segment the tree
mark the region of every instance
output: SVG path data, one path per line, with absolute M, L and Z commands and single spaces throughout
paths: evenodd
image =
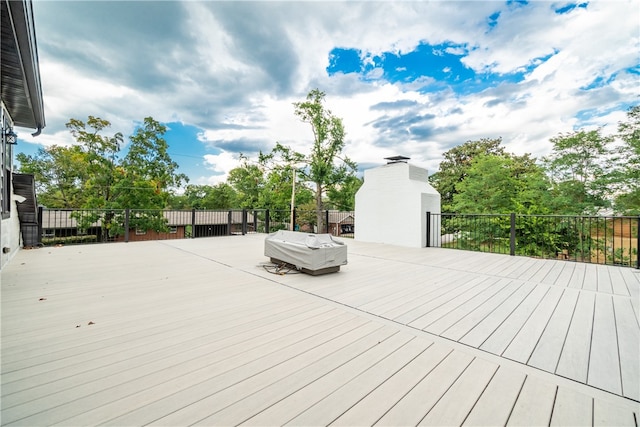
M 611 166 L 611 183 L 615 185 L 616 194 L 614 204 L 616 211 L 628 215 L 640 215 L 640 209 L 640 104 L 630 108 L 627 112 L 627 121 L 619 123 L 618 130 L 618 136 L 621 140 L 621 144 L 616 150 Z
M 497 214 L 514 212 L 524 214 L 545 214 L 550 213 L 548 190 L 550 184 L 543 170 L 528 154 L 517 156 L 506 153 L 502 155 L 480 155 L 475 158 L 468 169 L 466 178 L 456 185 L 453 208 L 455 212 L 464 213 L 476 213 Z
M 333 115 L 324 105 L 325 93 L 315 88 L 307 94 L 306 101 L 294 103 L 294 114 L 301 120 L 310 125 L 314 137 L 311 152 L 305 156 L 279 144 L 274 149 L 271 154 L 271 159 L 279 158 L 283 164 L 292 165 L 303 162 L 307 166 L 299 172 L 302 180 L 312 184 L 315 199 L 316 221 L 319 230 L 323 230 L 323 218 L 324 202 L 323 197 L 328 190 L 337 188 L 346 181 L 349 176 L 353 176 L 357 168 L 357 164 L 342 154 L 345 144 L 345 132 L 341 119 Z
M 599 209 L 608 205 L 607 195 L 608 191 L 605 169 L 605 160 L 609 153 L 608 146 L 613 138 L 601 135 L 601 129 L 589 131 L 581 130 L 551 138 L 553 146 L 551 155 L 544 159 L 544 163 L 551 178 L 554 198 L 557 202 L 556 213 L 563 214 L 573 214 L 596 213 Z
M 442 212 L 453 212 L 454 196 L 459 192 L 455 187 L 466 178 L 473 161 L 476 157 L 484 155 L 495 155 L 502 156 L 505 154 L 504 149 L 501 145 L 502 139 L 498 138 L 495 139 L 483 138 L 476 141 L 468 141 L 461 145 L 454 147 L 443 154 L 444 159 L 440 164 L 438 171 L 429 177 L 431 183 L 441 196 Z
M 170 198 L 170 207 L 176 209 L 229 209 L 237 207 L 237 193 L 228 183 L 220 183 L 214 186 L 206 185 L 187 185 L 183 195 L 179 196 L 174 196 Z
M 21 173 L 33 174 L 35 178 L 36 188 L 40 205 L 52 208 L 71 208 L 83 206 L 86 200 L 86 195 L 82 188 L 87 178 L 87 164 L 86 155 L 79 146 L 64 147 L 60 146 L 53 146 L 46 149 L 40 149 L 33 157 L 19 152 L 16 157 L 20 165 Z
M 170 191 L 188 181 L 187 175 L 177 173 L 178 165 L 168 154 L 168 145 L 163 136 L 166 132 L 166 127 L 148 116 L 143 123 L 130 138 L 131 143 L 128 152 L 122 161 L 118 170 L 119 174 L 113 205 L 120 208 L 151 209 L 163 209 L 167 204 Z
M 85 194 L 86 199 L 81 207 L 86 208 L 104 208 L 113 200 L 113 185 L 117 177 L 115 170 L 117 163 L 117 155 L 120 150 L 123 140 L 123 135 L 119 131 L 111 137 L 99 134 L 105 129 L 110 127 L 110 122 L 90 115 L 86 122 L 72 118 L 66 125 L 82 149 L 87 166 L 85 175 L 79 178 L 85 180 L 82 184 L 82 190 Z
M 265 182 L 264 169 L 261 165 L 250 162 L 245 156 L 240 156 L 243 162 L 242 165 L 231 170 L 228 175 L 227 182 L 237 193 L 237 199 L 241 208 L 257 208 L 261 207 L 260 199 L 266 184 Z
M 333 209 L 345 211 L 353 211 L 355 208 L 355 194 L 363 184 L 363 180 L 354 175 L 348 175 L 343 183 L 330 187 L 327 192 L 328 200 L 327 205 Z
M 156 210 L 147 214 L 139 214 L 131 219 L 131 226 L 159 230 L 165 228 L 166 222 L 158 210 L 167 206 L 169 194 L 188 179 L 185 175 L 177 173 L 178 164 L 173 162 L 167 152 L 168 146 L 163 138 L 166 128 L 150 117 L 145 118 L 143 123 L 130 138 L 131 143 L 127 155 L 120 161 L 119 156 L 124 137 L 119 132 L 110 137 L 102 134 L 110 126 L 110 122 L 90 115 L 86 122 L 72 118 L 66 125 L 77 142 L 71 147 L 61 147 L 55 146 L 39 151 L 36 156 L 18 156 L 21 172 L 35 173 L 38 185 L 40 201 L 51 207 L 94 209 L 106 209 L 76 218 L 81 228 L 100 220 L 105 237 L 121 233 L 123 229 L 123 209 L 128 208 Z

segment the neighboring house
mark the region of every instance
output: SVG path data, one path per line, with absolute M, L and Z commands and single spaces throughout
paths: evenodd
M 13 146 L 18 142 L 15 127 L 34 129 L 36 137 L 45 126 L 44 112 L 32 2 L 24 0 L 0 0 L 1 16 L 0 27 L 1 31 L 0 74 L 1 87 L 0 102 L 1 106 L 0 183 L 0 200 L 2 220 L 0 230 L 1 257 L 0 268 L 8 262 L 20 246 L 20 223 L 18 213 L 22 208 L 28 220 L 31 216 L 31 212 L 35 206 L 35 192 L 31 192 L 31 186 L 27 177 L 21 188 L 24 192 L 18 197 L 14 196 L 13 169 Z
M 162 212 L 169 228 L 168 232 L 158 232 L 154 230 L 144 230 L 131 227 L 128 234 L 128 241 L 158 240 L 191 237 L 206 237 L 233 234 L 239 234 L 243 232 L 243 211 L 212 211 L 208 210 L 198 211 L 177 211 L 167 210 Z M 76 236 L 80 242 L 87 236 L 96 236 L 92 239 L 98 242 L 101 238 L 103 222 L 100 218 L 84 228 L 79 227 L 78 218 L 89 218 L 98 211 L 86 210 L 43 209 L 41 221 L 42 237 L 45 243 L 56 238 L 69 238 L 68 243 L 73 243 Z M 254 232 L 256 227 L 256 217 L 251 213 L 247 211 L 246 224 L 246 232 Z M 125 241 L 125 235 L 119 235 L 114 238 L 115 241 Z M 137 214 L 135 210 L 130 213 L 132 219 Z M 118 216 L 122 221 L 122 213 Z
M 333 210 L 328 211 L 329 233 L 334 236 L 338 236 L 353 237 L 354 232 L 355 228 L 355 220 L 353 212 L 344 212 Z

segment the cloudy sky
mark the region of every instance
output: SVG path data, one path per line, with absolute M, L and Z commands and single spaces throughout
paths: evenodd
M 64 124 L 71 118 L 101 117 L 112 122 L 111 132 L 130 134 L 147 115 L 167 124 L 170 153 L 194 184 L 214 184 L 224 180 L 227 172 L 237 165 L 238 152 L 251 156 L 260 151 L 269 151 L 277 141 L 306 153 L 312 141 L 311 129 L 294 116 L 292 102 L 301 101 L 313 87 L 326 92 L 326 107 L 343 120 L 347 134 L 346 153 L 364 169 L 383 163 L 383 157 L 401 154 L 412 158 L 411 162 L 436 172 L 443 152 L 470 139 L 502 137 L 509 152 L 544 156 L 550 149 L 549 137 L 580 128 L 604 127 L 604 133 L 612 133 L 628 108 L 640 102 L 640 12 L 637 0 L 573 2 L 555 1 L 312 2 L 186 1 L 35 1 L 34 10 L 47 125 L 39 137 L 33 139 L 27 130 L 21 132 L 18 150 L 32 155 L 41 146 L 73 143 Z

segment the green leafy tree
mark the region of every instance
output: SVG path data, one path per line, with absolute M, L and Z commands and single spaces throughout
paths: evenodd
M 466 172 L 466 177 L 456 185 L 453 200 L 453 210 L 458 213 L 479 213 L 492 214 L 513 212 L 518 192 L 518 185 L 513 173 L 513 160 L 507 157 L 487 154 L 475 157 Z
M 186 187 L 183 195 L 179 197 L 174 197 L 171 202 L 172 207 L 182 209 L 229 209 L 237 207 L 236 203 L 237 195 L 233 187 L 226 183 L 220 183 L 214 186 L 206 185 L 189 185 Z
M 316 222 L 319 231 L 324 229 L 324 220 L 323 215 L 325 194 L 332 189 L 336 189 L 346 182 L 349 176 L 354 176 L 358 165 L 342 153 L 345 146 L 345 132 L 341 119 L 333 115 L 324 105 L 325 93 L 317 89 L 309 91 L 305 101 L 294 103 L 294 113 L 301 120 L 310 125 L 314 137 L 311 152 L 307 155 L 295 151 L 278 143 L 271 153 L 261 156 L 261 161 L 265 163 L 270 162 L 291 167 L 302 164 L 307 165 L 299 170 L 299 175 L 303 181 L 311 184 L 315 200 Z
M 15 156 L 20 165 L 19 170 L 23 173 L 34 174 L 39 203 L 50 208 L 72 208 L 83 206 L 87 199 L 82 187 L 87 178 L 87 163 L 86 154 L 80 146 L 65 147 L 61 146 L 52 146 L 45 149 L 41 148 L 32 156 L 20 152 Z
M 86 122 L 72 118 L 66 125 L 82 149 L 86 163 L 86 175 L 79 177 L 84 180 L 82 184 L 82 190 L 85 195 L 86 199 L 81 207 L 86 208 L 104 208 L 112 202 L 114 194 L 113 186 L 118 176 L 115 172 L 119 153 L 123 140 L 122 134 L 118 132 L 111 136 L 101 135 L 102 131 L 110 127 L 110 122 L 90 115 Z
M 468 141 L 461 145 L 454 147 L 443 154 L 444 159 L 440 164 L 438 171 L 429 177 L 430 182 L 441 195 L 442 212 L 453 212 L 454 197 L 458 192 L 457 185 L 463 181 L 466 177 L 474 159 L 483 155 L 497 155 L 502 156 L 505 154 L 504 149 L 501 145 L 502 139 L 500 138 L 490 139 L 486 137 L 476 141 Z
M 640 209 L 640 104 L 630 108 L 627 112 L 627 120 L 619 123 L 618 130 L 618 136 L 621 141 L 621 145 L 615 150 L 615 155 L 610 166 L 612 171 L 611 176 L 611 183 L 617 192 L 614 204 L 616 211 L 628 215 L 640 215 Z
M 226 182 L 236 191 L 237 195 L 238 207 L 243 208 L 258 208 L 262 207 L 260 201 L 266 184 L 265 179 L 265 172 L 262 165 L 250 162 L 245 156 L 240 156 L 243 161 L 241 166 L 235 168 L 230 171 Z
M 123 160 L 119 158 L 124 136 L 119 132 L 111 136 L 103 135 L 110 126 L 110 122 L 90 115 L 86 121 L 71 118 L 66 125 L 77 142 L 73 147 L 52 147 L 39 151 L 36 156 L 19 156 L 22 172 L 35 173 L 39 188 L 38 199 L 50 207 L 60 207 L 90 209 L 107 209 L 103 212 L 95 210 L 93 214 L 78 216 L 79 228 L 86 228 L 100 219 L 105 237 L 121 233 L 123 229 L 123 213 L 125 208 L 153 210 L 153 213 L 137 215 L 131 219 L 131 225 L 143 228 L 160 230 L 165 228 L 164 219 L 158 211 L 166 207 L 170 193 L 187 180 L 185 175 L 177 173 L 178 165 L 172 161 L 167 152 L 168 145 L 163 138 L 166 128 L 148 116 L 130 139 L 131 143 L 127 154 Z
M 327 204 L 329 208 L 345 211 L 353 211 L 355 208 L 355 194 L 363 184 L 363 180 L 354 175 L 348 175 L 343 183 L 330 187 L 327 192 L 328 199 Z
M 551 155 L 544 159 L 545 166 L 551 178 L 553 195 L 556 202 L 556 213 L 563 214 L 587 214 L 597 212 L 600 208 L 608 206 L 607 193 L 607 177 L 605 171 L 606 160 L 609 153 L 608 146 L 613 138 L 603 136 L 600 129 L 589 131 L 581 130 L 551 138 L 553 146 Z
M 163 209 L 167 205 L 169 193 L 173 190 L 189 180 L 186 175 L 177 172 L 178 164 L 172 160 L 167 151 L 169 146 L 163 136 L 166 132 L 166 127 L 148 116 L 143 123 L 130 138 L 131 143 L 128 152 L 120 164 L 120 178 L 116 186 L 117 191 L 114 203 L 114 207 L 124 207 L 142 209 Z

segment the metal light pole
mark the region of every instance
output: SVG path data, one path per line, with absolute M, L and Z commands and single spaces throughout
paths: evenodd
M 294 217 L 295 195 L 295 187 L 297 171 L 295 167 L 293 168 L 292 179 L 292 183 L 291 202 L 290 223 L 290 231 L 294 231 L 295 227 L 294 222 Z

